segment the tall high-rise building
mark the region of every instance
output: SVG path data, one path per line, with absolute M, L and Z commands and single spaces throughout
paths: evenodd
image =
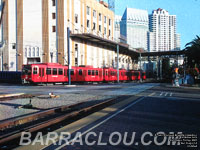
M 126 37 L 127 41 L 127 45 L 128 44 L 133 48 L 141 48 L 145 50 L 147 50 L 147 34 L 149 30 L 149 25 L 148 12 L 145 10 L 136 9 L 132 8 L 126 8 L 126 9 L 122 17 L 122 19 L 120 25 L 120 34 L 125 37 Z
M 115 14 L 115 18 L 114 29 L 114 37 L 116 41 L 119 41 L 120 39 L 120 24 L 122 16 L 116 15 Z
M 170 51 L 177 50 L 176 26 L 176 15 L 169 15 L 169 12 L 163 9 L 159 9 L 161 8 L 158 9 L 153 11 L 154 12 L 150 15 L 149 16 L 150 32 L 148 35 L 148 50 L 151 51 Z M 179 44 L 180 42 L 180 35 L 179 37 Z
M 179 34 L 175 34 L 175 44 L 176 50 L 180 50 L 181 46 L 181 35 Z

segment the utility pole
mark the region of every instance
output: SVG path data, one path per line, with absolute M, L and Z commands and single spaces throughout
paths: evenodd
M 159 60 L 160 62 L 160 80 L 162 80 L 162 55 Z
M 156 59 L 157 59 L 157 80 L 159 80 L 159 67 L 160 63 L 158 55 Z
M 67 45 L 68 53 L 68 84 L 71 85 L 71 69 L 70 56 L 70 30 L 68 26 L 67 31 L 67 39 L 68 47 Z
M 117 81 L 119 84 L 119 45 L 117 45 Z
M 142 64 L 141 63 L 142 59 L 141 54 L 141 49 L 140 51 L 140 82 L 142 82 Z

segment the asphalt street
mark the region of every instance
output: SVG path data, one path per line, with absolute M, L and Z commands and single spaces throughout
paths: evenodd
M 191 88 L 180 88 L 172 87 L 169 85 L 159 85 L 137 94 L 138 98 L 124 105 L 122 105 L 115 111 L 111 112 L 95 121 L 73 132 L 71 139 L 71 145 L 64 142 L 60 145 L 50 145 L 42 149 L 44 150 L 59 149 L 65 150 L 66 149 L 77 149 L 86 150 L 93 149 L 97 150 L 108 149 L 124 150 L 135 149 L 152 149 L 156 150 L 163 149 L 182 149 L 198 149 L 197 141 L 198 141 L 200 130 L 199 125 L 200 127 L 200 90 Z M 124 141 L 119 139 L 121 134 L 122 140 L 125 136 L 128 143 L 134 138 L 134 142 L 130 145 L 124 144 Z M 76 141 L 76 136 L 78 132 L 82 133 L 79 136 L 79 142 Z M 87 143 L 88 141 L 93 144 L 91 147 Z M 173 144 L 171 139 L 176 139 Z M 83 142 L 84 143 L 80 143 L 80 137 Z M 101 144 L 104 143 L 103 145 L 99 145 L 99 139 Z M 87 135 L 92 132 L 94 134 Z M 86 116 L 85 120 L 87 120 Z

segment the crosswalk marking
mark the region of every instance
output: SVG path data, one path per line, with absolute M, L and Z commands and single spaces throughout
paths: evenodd
M 161 96 L 166 97 L 168 97 L 166 96 L 172 97 L 173 95 L 172 91 L 171 93 L 165 92 L 161 92 L 160 94 L 160 98 Z

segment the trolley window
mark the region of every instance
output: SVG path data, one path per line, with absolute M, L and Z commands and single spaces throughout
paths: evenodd
M 70 73 L 71 71 L 71 75 L 74 75 L 74 69 L 71 69 Z
M 59 70 L 59 75 L 63 75 L 63 69 L 61 67 Z
M 34 67 L 33 70 L 33 74 L 35 74 L 35 76 L 38 72 L 36 67 Z
M 139 76 L 139 74 L 140 73 L 136 72 L 135 71 L 134 76 Z
M 88 70 L 88 75 L 91 75 L 91 70 Z
M 46 71 L 46 73 L 47 75 L 51 75 L 51 68 L 47 68 Z
M 93 69 L 92 71 L 92 76 L 96 75 L 95 74 L 95 71 Z
M 99 73 L 97 69 L 96 71 L 96 75 L 100 74 Z
M 53 75 L 57 75 L 57 68 L 53 68 Z
M 83 72 L 80 68 L 79 73 L 80 76 L 81 74 L 82 76 Z

